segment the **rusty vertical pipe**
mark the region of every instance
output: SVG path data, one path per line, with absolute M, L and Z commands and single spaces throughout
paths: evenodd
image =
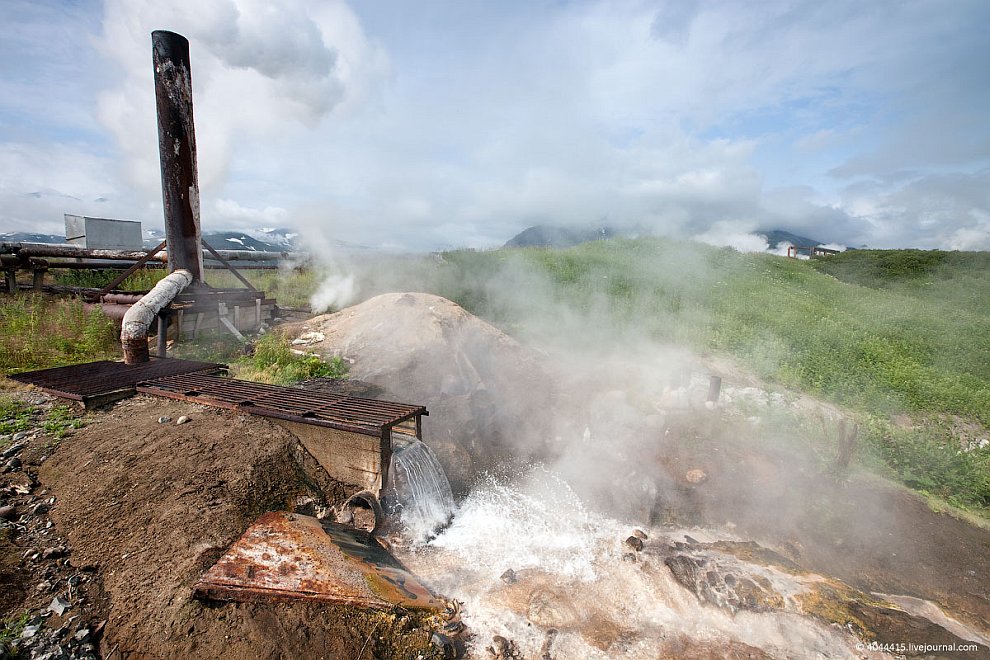
M 188 39 L 172 32 L 159 30 L 152 33 L 153 57 L 162 179 L 162 187 L 169 271 L 186 270 L 193 274 L 193 286 L 202 282 L 203 262 L 201 243 L 199 192 L 193 112 L 191 76 Z

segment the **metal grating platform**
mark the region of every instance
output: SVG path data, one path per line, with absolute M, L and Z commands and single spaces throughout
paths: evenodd
M 226 365 L 221 364 L 177 359 L 153 359 L 149 362 L 127 366 L 124 362 L 102 361 L 54 368 L 11 375 L 10 379 L 26 384 L 30 384 L 59 397 L 80 401 L 89 406 L 133 395 L 137 383 L 165 376 L 194 373 L 213 373 L 227 369 Z
M 243 412 L 251 414 L 380 437 L 386 430 L 413 419 L 418 424 L 420 416 L 428 414 L 425 407 L 356 397 L 333 395 L 327 393 L 237 380 L 202 374 L 185 374 L 161 378 L 138 384 L 136 388 L 138 392 L 199 403 Z

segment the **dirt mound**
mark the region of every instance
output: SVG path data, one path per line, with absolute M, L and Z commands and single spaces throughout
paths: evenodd
M 302 338 L 299 346 L 326 357 L 341 355 L 351 363 L 350 376 L 383 387 L 389 395 L 411 403 L 426 405 L 432 415 L 424 420 L 424 439 L 438 455 L 456 492 L 466 490 L 472 476 L 510 458 L 524 460 L 518 449 L 525 446 L 538 453 L 547 435 L 544 425 L 553 390 L 537 356 L 507 335 L 445 298 L 423 293 L 392 293 L 381 295 L 341 311 L 285 326 L 291 338 Z
M 236 658 L 357 657 L 362 648 L 375 657 L 406 657 L 415 650 L 430 658 L 429 632 L 407 616 L 405 626 L 395 621 L 400 615 L 317 604 L 204 604 L 192 599 L 192 585 L 259 513 L 291 508 L 297 496 L 317 492 L 311 461 L 291 434 L 263 419 L 182 403 L 140 396 L 121 403 L 67 441 L 42 465 L 39 476 L 57 497 L 51 515 L 71 544 L 73 565 L 93 568 L 102 579 L 108 621 L 101 645 L 102 655 L 135 658 L 171 657 Z M 186 414 L 192 421 L 178 426 L 174 421 Z

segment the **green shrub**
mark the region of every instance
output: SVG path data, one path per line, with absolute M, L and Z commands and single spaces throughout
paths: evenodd
M 231 366 L 234 374 L 237 378 L 273 384 L 289 384 L 313 378 L 344 378 L 347 372 L 347 365 L 340 357 L 333 357 L 328 362 L 313 354 L 301 355 L 292 351 L 288 340 L 280 333 L 274 332 L 265 335 L 256 342 L 252 356 L 243 357 Z

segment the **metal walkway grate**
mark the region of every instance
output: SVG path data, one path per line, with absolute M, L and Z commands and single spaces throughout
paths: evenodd
M 226 365 L 213 363 L 176 359 L 153 359 L 149 362 L 129 365 L 122 362 L 102 361 L 54 368 L 11 375 L 10 379 L 26 384 L 30 384 L 59 397 L 81 401 L 88 405 L 96 401 L 105 401 L 134 394 L 137 383 L 165 376 L 193 373 L 213 373 L 227 369 Z
M 420 416 L 428 414 L 425 407 L 363 398 L 337 395 L 279 386 L 243 381 L 202 374 L 185 374 L 161 378 L 138 384 L 138 392 L 199 403 L 267 417 L 338 429 L 367 435 L 382 436 L 386 430 L 410 420 L 418 421 Z

